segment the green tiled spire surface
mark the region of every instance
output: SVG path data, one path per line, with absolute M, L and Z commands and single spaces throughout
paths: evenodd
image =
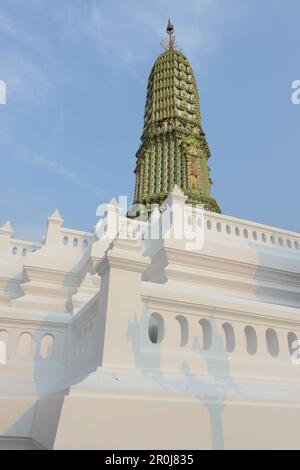
M 202 127 L 197 86 L 193 72 L 187 58 L 179 51 L 173 48 L 175 42 L 170 40 L 169 44 L 171 48 L 162 53 L 155 62 L 150 74 L 148 81 L 144 120 L 144 127 L 140 147 L 136 155 L 137 160 L 135 169 L 136 181 L 134 203 L 148 205 L 163 202 L 176 184 L 181 188 L 188 198 L 186 203 L 195 204 L 204 204 L 205 209 L 216 212 L 221 212 L 218 203 L 210 196 L 211 180 L 209 174 L 209 168 L 207 163 L 210 153 Z

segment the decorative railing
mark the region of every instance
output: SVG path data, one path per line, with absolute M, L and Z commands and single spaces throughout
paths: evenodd
M 11 239 L 10 242 L 10 252 L 12 256 L 20 257 L 24 257 L 33 252 L 41 248 L 42 244 L 28 242 L 28 241 L 17 240 L 15 239 Z
M 248 243 L 259 244 L 265 246 L 276 247 L 296 252 L 300 254 L 300 234 L 293 232 L 287 231 L 256 223 L 246 221 L 227 216 L 205 212 L 205 230 L 207 235 L 210 233 L 215 235 L 219 235 L 224 237 L 231 238 L 236 241 L 241 240 L 247 241 Z
M 184 357 L 184 353 L 189 354 L 193 353 L 204 359 L 213 356 L 223 360 L 240 359 L 247 359 L 255 361 L 255 358 L 263 364 L 269 360 L 274 364 L 275 359 L 287 362 L 292 368 L 296 366 L 292 359 L 293 355 L 296 355 L 300 345 L 300 325 L 295 324 L 293 329 L 287 325 L 272 324 L 272 318 L 267 322 L 242 319 L 238 321 L 224 315 L 222 319 L 219 315 L 211 316 L 204 314 L 187 314 L 172 312 L 159 309 L 155 311 L 149 310 L 148 320 L 144 325 L 145 347 L 156 348 L 162 356 L 169 351 L 173 351 L 176 356 L 176 349 L 180 350 L 182 355 L 180 361 Z
M 97 350 L 99 347 L 100 338 L 102 333 L 99 329 L 99 319 L 98 304 L 99 294 L 98 294 L 89 301 L 87 305 L 83 307 L 77 315 L 73 318 L 70 330 L 68 357 L 66 360 L 67 374 L 69 376 L 74 376 L 86 373 L 96 368 L 99 363 L 97 363 Z
M 95 234 L 89 233 L 91 232 L 86 232 L 75 230 L 64 228 L 60 228 L 60 237 L 61 243 L 64 247 L 84 251 L 88 250 L 93 242 L 96 238 Z
M 54 370 L 58 378 L 63 375 L 64 367 L 64 345 L 65 341 L 66 325 L 62 322 L 59 327 L 52 326 L 50 323 L 36 322 L 34 320 L 28 321 L 19 319 L 13 323 L 2 318 L 0 324 L 0 375 L 13 375 L 24 376 L 28 375 L 32 377 L 40 375 L 52 375 Z

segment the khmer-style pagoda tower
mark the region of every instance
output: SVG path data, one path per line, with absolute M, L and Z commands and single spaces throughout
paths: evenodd
M 187 58 L 177 49 L 173 32 L 174 28 L 169 19 L 167 30 L 169 38 L 163 45 L 166 49 L 156 60 L 149 77 L 148 82 L 144 119 L 144 126 L 140 147 L 136 155 L 137 159 L 135 172 L 136 180 L 134 203 L 148 205 L 156 203 L 161 204 L 172 190 L 175 184 L 188 196 L 187 202 L 191 204 L 204 204 L 205 209 L 215 212 L 221 212 L 218 203 L 210 196 L 211 180 L 209 174 L 210 170 L 207 163 L 210 153 L 202 127 L 197 86 L 193 72 Z

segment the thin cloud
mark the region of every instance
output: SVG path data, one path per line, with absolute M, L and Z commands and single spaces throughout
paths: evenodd
M 70 170 L 53 159 L 45 156 L 41 154 L 37 154 L 30 152 L 27 148 L 18 149 L 15 155 L 15 158 L 20 161 L 41 170 L 47 171 L 52 173 L 71 182 L 85 190 L 91 192 L 95 195 L 97 195 L 97 190 L 81 178 L 74 172 Z
M 13 54 L 9 57 L 0 59 L 0 64 L 1 76 L 5 81 L 7 88 L 7 102 L 19 102 L 24 103 L 33 102 L 40 103 L 42 98 L 46 97 L 51 88 L 51 84 L 48 78 L 43 72 L 42 67 L 24 58 L 17 54 Z
M 147 59 L 149 52 L 159 49 L 159 43 L 165 35 L 165 27 L 169 15 L 175 24 L 175 30 L 180 47 L 195 60 L 212 52 L 221 42 L 221 26 L 228 18 L 233 20 L 235 1 L 233 6 L 223 0 L 192 0 L 188 2 L 181 0 L 151 0 L 151 2 L 143 2 L 134 0 L 130 2 L 110 2 L 104 3 L 95 1 L 67 3 L 60 13 L 58 20 L 65 35 L 75 40 L 82 36 L 92 45 L 97 48 L 98 52 L 104 60 L 113 65 L 121 63 L 129 67 L 136 67 Z M 237 8 L 237 15 L 241 14 L 241 8 Z
M 0 13 L 0 41 L 5 44 L 6 54 L 0 54 L 0 69 L 1 79 L 5 80 L 7 88 L 7 101 L 12 102 L 24 102 L 41 101 L 42 97 L 46 96 L 51 86 L 50 81 L 44 72 L 43 67 L 40 62 L 34 59 L 37 55 L 42 57 L 44 52 L 40 47 L 40 43 L 24 25 L 20 19 L 14 19 L 2 10 Z
M 4 34 L 12 37 L 19 40 L 20 36 L 16 28 L 13 23 L 8 17 L 8 16 L 1 12 L 0 13 L 0 35 Z

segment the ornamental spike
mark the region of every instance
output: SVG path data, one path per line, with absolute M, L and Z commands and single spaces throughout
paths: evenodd
M 169 17 L 168 21 L 166 31 L 169 37 L 167 38 L 169 39 L 164 39 L 161 43 L 162 47 L 167 51 L 168 50 L 178 50 L 177 44 L 176 43 L 175 36 L 173 36 L 174 30 L 174 26 Z

